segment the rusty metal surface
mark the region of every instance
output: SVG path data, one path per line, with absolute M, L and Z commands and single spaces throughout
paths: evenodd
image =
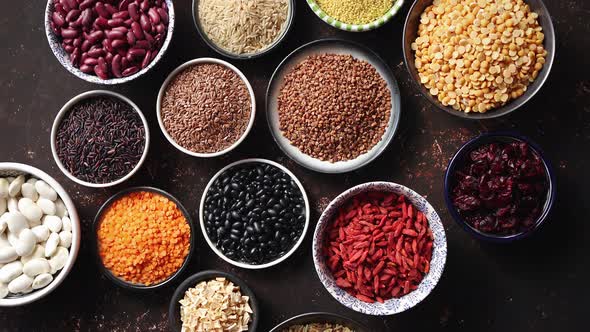
M 436 110 L 417 92 L 402 64 L 401 35 L 403 20 L 410 4 L 406 3 L 394 20 L 376 31 L 356 34 L 333 29 L 316 18 L 303 0 L 298 0 L 294 27 L 283 44 L 274 52 L 257 60 L 231 61 L 250 79 L 256 94 L 259 112 L 252 132 L 240 147 L 225 157 L 207 160 L 188 157 L 175 150 L 164 138 L 157 125 L 155 108 L 157 92 L 168 73 L 183 62 L 198 57 L 217 56 L 199 37 L 192 23 L 190 0 L 176 1 L 177 24 L 173 41 L 168 53 L 155 70 L 136 81 L 113 89 L 129 97 L 141 107 L 150 124 L 152 143 L 149 156 L 143 169 L 127 183 L 108 190 L 92 190 L 76 185 L 59 172 L 51 156 L 49 138 L 51 124 L 60 107 L 76 94 L 99 87 L 85 83 L 65 71 L 52 55 L 45 38 L 42 21 L 44 4 L 39 1 L 4 2 L 0 22 L 0 40 L 3 46 L 0 58 L 0 160 L 22 162 L 41 168 L 56 178 L 72 194 L 82 218 L 83 241 L 76 265 L 64 283 L 48 297 L 23 308 L 0 308 L 0 331 L 167 331 L 167 309 L 174 287 L 147 293 L 131 292 L 118 288 L 100 274 L 90 249 L 93 237 L 91 223 L 101 203 L 116 192 L 128 186 L 149 185 L 164 189 L 179 198 L 195 218 L 202 191 L 210 177 L 225 164 L 247 157 L 269 158 L 287 166 L 301 179 L 310 196 L 313 227 L 323 208 L 338 194 L 353 185 L 374 180 L 388 180 L 403 184 L 426 196 L 442 217 L 448 236 L 449 252 L 446 270 L 438 287 L 421 305 L 405 313 L 390 317 L 369 317 L 350 311 L 335 301 L 323 288 L 316 276 L 311 257 L 311 230 L 295 255 L 279 266 L 263 271 L 249 271 L 233 268 L 214 255 L 199 233 L 197 240 L 198 246 L 186 276 L 204 269 L 217 269 L 234 273 L 248 283 L 257 295 L 261 307 L 259 331 L 267 331 L 279 322 L 297 314 L 313 311 L 328 311 L 345 315 L 368 325 L 375 331 L 581 331 L 586 324 L 589 270 L 590 228 L 586 220 L 590 210 L 587 200 L 590 132 L 590 72 L 584 53 L 588 48 L 590 2 L 580 0 L 546 2 L 555 22 L 558 40 L 557 60 L 550 78 L 539 94 L 521 110 L 501 119 L 481 122 L 465 121 Z M 392 68 L 399 82 L 402 95 L 402 118 L 397 136 L 384 154 L 371 164 L 358 171 L 341 175 L 324 175 L 303 169 L 284 156 L 274 142 L 267 127 L 263 106 L 266 87 L 273 70 L 288 53 L 304 43 L 323 37 L 337 37 L 355 40 L 375 50 Z M 551 221 L 532 238 L 513 245 L 486 245 L 472 239 L 451 220 L 444 204 L 442 179 L 448 160 L 463 142 L 481 132 L 496 129 L 520 131 L 539 143 L 553 162 L 559 182 L 558 200 Z

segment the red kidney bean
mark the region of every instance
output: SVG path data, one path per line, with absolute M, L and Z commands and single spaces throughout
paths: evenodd
M 126 69 L 129 65 L 129 62 L 126 57 L 122 57 L 121 60 L 121 70 L 122 70 Z
M 67 28 L 62 28 L 61 31 L 61 36 L 68 39 L 77 37 L 79 35 L 79 31 L 75 29 Z
M 146 54 L 146 50 L 141 48 L 132 48 L 128 50 L 127 54 L 130 61 L 134 58 L 138 58 L 142 57 Z M 129 58 L 130 57 L 132 58 Z
M 145 14 L 141 14 L 140 19 L 141 28 L 145 31 L 143 32 L 151 32 L 151 23 L 147 15 Z
M 125 26 L 130 27 L 131 25 L 134 21 L 133 19 L 129 18 L 124 21 L 125 25 Z
M 79 8 L 82 10 L 89 9 L 87 8 L 92 8 L 93 4 L 94 4 L 95 0 L 85 0 L 81 2 L 80 3 Z
M 135 22 L 134 21 L 131 25 L 131 30 L 132 28 L 133 33 L 137 39 L 144 39 L 144 33 L 139 23 Z
M 73 40 L 72 45 L 75 47 L 80 47 L 82 44 L 82 38 L 80 37 L 78 37 Z
M 112 15 L 112 18 L 115 19 L 124 19 L 124 20 L 128 18 L 129 16 L 129 12 L 127 11 L 120 11 Z
M 124 25 L 125 23 L 123 19 L 109 19 L 108 22 L 108 26 L 112 27 L 116 27 Z
M 153 61 L 155 59 L 159 52 L 159 50 L 155 50 L 151 52 L 151 56 L 150 61 Z
M 121 55 L 118 54 L 114 56 L 111 63 L 111 68 L 114 75 L 114 76 L 119 78 L 122 77 L 121 66 Z
M 112 48 L 115 49 L 121 48 L 127 46 L 127 44 L 126 40 L 118 39 L 114 39 L 116 40 L 112 40 L 111 43 Z
M 108 40 L 109 39 L 103 39 L 102 43 L 101 43 L 104 49 L 108 52 L 113 52 L 114 50 L 111 44 Z
M 81 46 L 81 50 L 84 52 L 87 52 L 90 48 L 92 45 L 88 39 L 85 39 L 82 44 Z
M 120 0 L 118 7 L 119 11 L 126 10 L 127 10 L 129 5 L 131 1 L 129 0 L 122 0 L 121 2 Z
M 61 45 L 63 46 L 65 51 L 68 53 L 72 53 L 75 48 L 73 47 L 75 46 L 69 45 L 65 44 L 67 45 Z
M 90 57 L 97 58 L 105 55 L 106 53 L 104 49 L 97 46 L 93 46 L 88 52 L 88 56 Z
M 74 10 L 69 11 L 65 18 L 67 22 L 71 22 L 75 21 L 78 17 L 80 15 L 81 11 L 79 10 L 74 9 Z
M 108 19 L 103 17 L 97 17 L 99 18 L 95 19 L 94 24 L 95 25 L 97 30 L 104 29 L 108 27 Z
M 90 57 L 87 57 L 82 63 L 90 66 L 94 66 L 98 64 L 98 59 Z
M 123 26 L 118 26 L 120 27 L 116 27 L 111 30 L 114 30 L 119 31 L 125 34 L 127 33 L 129 29 L 127 27 Z
M 136 38 L 132 31 L 128 31 L 126 35 L 128 44 L 132 46 L 135 44 L 136 40 Z
M 156 9 L 160 17 L 165 24 L 168 24 L 169 18 L 166 10 L 162 8 L 158 8 Z
M 89 27 L 92 23 L 92 10 L 89 8 L 87 8 L 82 12 L 81 17 L 81 24 L 86 27 Z
M 112 15 L 113 15 L 119 11 L 115 8 L 115 7 L 108 3 L 107 3 L 105 4 L 104 5 L 106 10 Z
M 73 9 L 78 8 L 78 2 L 77 4 L 76 0 L 66 0 L 67 3 L 70 8 Z
M 103 18 L 107 19 L 110 17 L 109 13 L 102 2 L 97 2 L 94 7 L 95 10 L 98 15 Z
M 66 22 L 65 23 L 65 18 L 61 13 L 57 12 L 53 12 L 52 17 L 53 23 L 58 27 L 62 27 Z
M 100 78 L 104 80 L 107 80 L 108 78 L 108 76 L 106 72 L 103 68 L 98 65 L 95 65 L 94 68 L 94 73 Z
M 81 56 L 81 60 L 82 64 L 88 57 L 88 53 L 87 52 L 83 52 Z
M 108 30 L 105 32 L 106 36 L 109 40 L 118 39 L 122 39 L 125 35 L 126 34 L 118 30 L 114 30 L 114 29 L 112 30 Z
M 149 9 L 148 14 L 148 15 L 150 19 L 153 24 L 158 24 L 160 21 L 160 17 L 156 9 L 152 7 L 152 8 Z
M 54 12 L 58 12 L 59 13 L 64 17 L 68 14 L 61 3 L 59 3 L 55 5 Z
M 70 62 L 74 65 L 76 66 L 79 65 L 81 54 L 80 49 L 76 47 L 72 52 L 70 55 Z
M 151 60 L 151 51 L 147 51 L 142 61 L 141 66 L 142 69 L 148 66 Z
M 83 72 L 88 74 L 94 72 L 94 71 L 93 67 L 83 64 L 82 64 L 79 69 Z
M 139 70 L 140 69 L 136 66 L 131 66 L 133 67 L 126 68 L 122 73 L 123 76 L 126 77 L 134 74 L 138 72 Z
M 149 45 L 153 45 L 155 40 L 154 41 L 154 37 L 150 34 L 146 32 L 144 32 L 144 36 L 146 40 L 151 44 Z
M 112 53 L 107 53 L 105 57 L 105 59 L 107 63 L 111 63 L 114 56 Z
M 68 4 L 69 3 L 65 0 L 60 0 L 60 4 L 64 11 L 66 12 L 72 9 Z
M 100 30 L 97 30 L 88 35 L 88 40 L 91 44 L 95 44 L 96 43 L 103 38 L 104 38 L 104 32 Z
M 165 25 L 161 23 L 157 25 L 156 24 L 155 28 L 158 34 L 162 34 L 166 29 Z
M 73 40 L 72 38 L 66 38 L 61 41 L 64 43 L 70 45 L 72 44 Z
M 146 11 L 149 9 L 149 4 L 148 0 L 143 0 L 140 5 L 140 9 L 145 12 Z
M 137 42 L 136 40 L 135 46 L 136 48 L 149 49 L 150 49 L 150 43 L 146 40 L 138 40 Z
M 138 11 L 138 4 L 136 3 L 130 3 L 127 9 L 131 18 L 135 21 L 138 21 L 140 17 L 140 15 Z

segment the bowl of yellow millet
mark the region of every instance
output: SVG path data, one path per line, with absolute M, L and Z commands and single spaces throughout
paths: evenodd
M 306 0 L 309 6 L 312 10 L 321 20 L 334 27 L 345 31 L 360 32 L 372 30 L 382 26 L 389 21 L 398 13 L 405 0 Z

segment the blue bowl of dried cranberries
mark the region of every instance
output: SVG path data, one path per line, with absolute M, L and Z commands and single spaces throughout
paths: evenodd
M 550 163 L 545 157 L 539 146 L 526 137 L 513 133 L 498 132 L 483 134 L 465 143 L 451 160 L 445 175 L 445 200 L 450 213 L 457 223 L 477 239 L 505 243 L 525 238 L 541 226 L 547 219 L 554 204 L 556 193 L 556 179 Z

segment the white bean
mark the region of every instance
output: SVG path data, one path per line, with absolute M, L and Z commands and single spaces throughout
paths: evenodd
M 35 185 L 35 183 L 39 180 L 37 179 L 32 177 L 30 178 L 25 182 L 29 184 Z
M 9 263 L 0 269 L 0 282 L 5 283 L 9 283 L 23 273 L 23 264 L 19 261 L 15 261 L 10 263 Z
M 39 199 L 36 203 L 41 209 L 45 215 L 56 215 L 56 206 L 54 202 L 48 199 L 44 198 L 39 198 Z
M 16 251 L 19 256 L 27 256 L 33 253 L 34 249 L 37 242 L 37 239 L 34 233 L 29 229 L 25 229 L 19 233 L 19 240 L 15 248 Z
M 69 217 L 66 216 L 62 218 L 62 230 L 72 232 L 72 225 L 71 221 Z
M 40 274 L 50 272 L 51 268 L 47 259 L 43 258 L 35 258 L 23 265 L 22 272 L 31 277 L 34 277 Z
M 32 288 L 34 289 L 38 289 L 46 287 L 47 285 L 53 281 L 53 276 L 48 273 L 44 273 L 37 276 L 36 276 L 32 284 Z
M 67 210 L 65 205 L 62 200 L 58 198 L 55 202 L 56 208 L 56 215 L 61 218 L 66 217 L 67 215 Z
M 42 242 L 46 241 L 49 237 L 50 232 L 49 228 L 45 225 L 38 225 L 40 226 L 36 226 L 31 229 L 34 234 L 36 238 L 37 242 Z
M 5 198 L 0 197 L 0 215 L 1 215 L 6 212 L 7 208 L 7 202 Z
M 24 175 L 19 175 L 18 177 L 11 182 L 8 189 L 8 193 L 11 197 L 15 197 L 21 192 L 21 188 L 25 181 L 25 179 Z
M 48 199 L 54 202 L 57 198 L 57 194 L 55 190 L 45 182 L 41 180 L 39 180 L 35 183 L 35 187 L 40 196 Z
M 60 240 L 59 245 L 66 248 L 70 248 L 70 247 L 72 243 L 72 233 L 68 231 L 63 231 L 59 233 Z
M 39 199 L 39 195 L 35 188 L 34 184 L 29 183 L 27 182 L 22 185 L 21 189 L 21 193 L 23 197 L 31 199 L 32 201 L 36 201 Z
M 21 198 L 18 202 L 18 207 L 20 212 L 31 222 L 37 225 L 43 216 L 43 210 L 29 198 Z
M 10 232 L 14 234 L 18 234 L 24 229 L 29 227 L 27 220 L 25 216 L 19 212 L 9 212 L 2 215 L 2 218 L 6 218 L 5 220 L 7 224 L 7 226 Z
M 7 246 L 11 246 L 10 242 L 8 241 L 7 234 L 5 233 L 0 233 L 0 248 L 7 247 Z
M 7 285 L 3 283 L 0 283 L 0 299 L 1 299 L 7 296 L 9 291 L 8 290 Z
M 8 246 L 0 248 L 0 263 L 8 263 L 13 261 L 17 259 L 18 258 L 18 254 L 17 254 L 15 249 L 11 246 Z
M 35 258 L 44 258 L 45 256 L 45 249 L 43 245 L 37 244 L 34 249 L 33 253 L 27 256 L 24 256 L 20 258 L 21 263 L 25 264 L 31 260 Z
M 59 235 L 56 233 L 51 233 L 46 243 L 45 248 L 45 257 L 49 257 L 55 254 L 60 240 Z
M 6 229 L 7 229 L 7 218 L 3 216 L 5 215 L 3 214 L 1 214 L 0 217 L 0 234 L 3 234 Z M 0 198 L 0 201 L 4 199 Z
M 43 218 L 43 225 L 47 226 L 52 232 L 59 233 L 62 228 L 62 219 L 56 216 L 52 216 L 48 215 Z
M 64 267 L 67 261 L 69 256 L 69 250 L 63 247 L 58 247 L 55 254 L 49 259 L 49 263 L 51 267 L 51 269 L 50 273 L 54 274 L 55 273 L 60 270 Z
M 0 198 L 5 198 L 5 199 L 9 197 L 8 191 L 9 187 L 9 182 L 4 178 L 0 178 Z
M 19 241 L 18 236 L 17 236 L 13 233 L 12 232 L 8 232 L 7 237 L 7 239 L 11 246 L 14 247 L 18 244 Z
M 27 290 L 28 288 L 32 286 L 33 280 L 34 279 L 24 274 L 13 280 L 8 284 L 8 288 L 11 293 L 20 293 Z
M 26 294 L 31 293 L 34 289 L 32 287 L 32 285 L 27 288 L 21 291 L 20 294 Z
M 18 201 L 16 198 L 10 197 L 7 202 L 7 207 L 9 212 L 19 212 L 18 209 Z

